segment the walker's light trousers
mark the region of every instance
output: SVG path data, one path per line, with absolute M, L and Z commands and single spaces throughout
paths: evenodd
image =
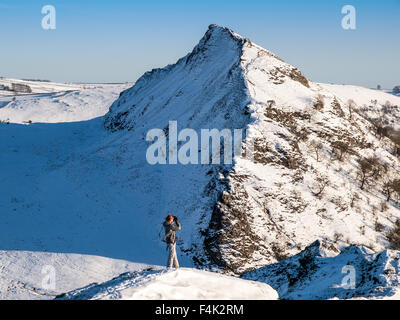
M 168 244 L 168 251 L 169 253 L 168 258 L 167 267 L 172 268 L 172 267 L 179 268 L 179 265 L 176 252 L 176 244 L 174 243 L 170 243 L 172 244 Z

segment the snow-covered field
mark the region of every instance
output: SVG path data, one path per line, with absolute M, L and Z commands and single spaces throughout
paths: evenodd
M 12 123 L 26 123 L 31 122 L 50 123 L 73 122 L 90 120 L 103 115 L 108 112 L 108 108 L 117 97 L 121 91 L 132 85 L 126 84 L 112 85 L 108 84 L 96 85 L 68 85 L 53 83 L 44 83 L 43 88 L 39 83 L 35 82 L 36 87 L 32 94 L 5 96 L 1 96 L 1 89 L 0 92 L 0 121 L 9 121 Z M 6 81 L 7 80 L 0 80 L 0 85 Z
M 81 90 L 84 88 L 94 88 L 95 85 L 84 84 L 86 85 L 67 83 L 58 83 L 43 81 L 31 81 L 16 79 L 4 78 L 0 78 L 0 86 L 5 87 L 12 88 L 12 84 L 20 84 L 24 85 L 29 86 L 31 90 L 31 94 L 17 94 L 20 95 L 45 94 L 61 93 L 70 91 Z M 0 96 L 7 96 L 11 97 L 15 96 L 15 92 L 2 89 L 0 92 Z

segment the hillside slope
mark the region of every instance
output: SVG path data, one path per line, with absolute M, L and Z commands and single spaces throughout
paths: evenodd
M 132 89 L 126 90 L 112 106 L 105 120 L 105 127 L 112 131 L 118 131 L 133 141 L 144 140 L 137 150 L 140 157 L 144 158 L 146 148 L 145 133 L 156 127 L 168 131 L 168 121 L 177 120 L 179 128 L 192 128 L 200 134 L 200 129 L 247 129 L 247 135 L 243 137 L 242 148 L 247 151 L 254 145 L 253 160 L 240 156 L 235 157 L 234 165 L 157 165 L 150 167 L 146 173 L 156 178 L 163 202 L 162 212 L 171 211 L 180 216 L 189 233 L 184 230 L 180 248 L 189 254 L 197 265 L 216 266 L 235 273 L 265 265 L 298 252 L 317 239 L 338 249 L 349 244 L 362 244 L 377 251 L 389 246 L 386 235 L 400 215 L 395 201 L 386 202 L 383 187 L 386 180 L 399 174 L 399 165 L 395 144 L 388 138 L 378 136 L 375 125 L 364 111 L 363 106 L 376 99 L 377 114 L 383 113 L 378 109 L 388 102 L 394 107 L 400 104 L 400 98 L 382 92 L 349 86 L 342 90 L 332 86 L 314 83 L 305 78 L 298 69 L 288 64 L 270 52 L 239 36 L 227 28 L 212 25 L 194 51 L 173 65 L 145 74 Z M 360 165 L 362 158 L 377 157 L 375 177 L 362 180 Z

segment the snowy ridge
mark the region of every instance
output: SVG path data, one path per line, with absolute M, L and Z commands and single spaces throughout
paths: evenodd
M 217 201 L 220 191 L 226 189 L 223 176 L 227 171 L 224 166 L 204 165 L 195 166 L 191 165 L 152 166 L 147 164 L 145 156 L 148 145 L 144 140 L 146 134 L 150 129 L 157 128 L 167 130 L 169 121 L 177 121 L 179 131 L 183 128 L 191 128 L 197 131 L 204 128 L 232 129 L 245 128 L 251 120 L 246 108 L 249 98 L 240 62 L 242 44 L 246 41 L 228 29 L 211 25 L 205 35 L 192 52 L 173 65 L 147 73 L 137 81 L 134 87 L 123 92 L 118 100 L 114 102 L 105 118 L 105 126 L 112 131 L 119 130 L 124 139 L 136 142 L 135 157 L 143 163 L 137 177 L 138 181 L 143 181 L 142 185 L 154 183 L 154 196 L 159 203 L 145 204 L 152 207 L 151 211 L 155 210 L 156 218 L 161 222 L 166 213 L 171 212 L 180 217 L 184 227 L 181 233 L 181 250 L 189 252 L 195 263 L 203 265 L 212 253 L 207 252 L 211 245 L 206 245 L 206 255 L 204 249 L 203 234 L 208 232 L 210 209 Z M 146 182 L 151 176 L 153 182 Z
M 241 45 L 244 40 L 228 29 L 214 26 L 210 26 L 210 28 L 192 52 L 174 64 L 161 69 L 155 69 L 144 74 L 136 83 L 134 87 L 123 92 L 118 100 L 114 102 L 105 118 L 105 126 L 112 131 L 119 129 L 127 129 L 135 131 L 135 134 L 146 133 L 148 128 L 166 127 L 169 120 L 175 120 L 194 129 L 201 128 L 206 125 L 213 125 L 232 127 L 245 125 L 247 119 L 243 114 L 237 119 L 233 117 L 243 113 L 247 98 L 245 84 L 240 65 Z
M 389 245 L 384 236 L 400 215 L 395 203 L 389 203 L 385 211 L 378 210 L 386 198 L 382 193 L 383 177 L 367 190 L 361 190 L 358 175 L 359 160 L 367 156 L 379 155 L 379 159 L 392 172 L 400 172 L 399 161 L 392 153 L 395 146 L 389 139 L 378 139 L 374 127 L 361 107 L 376 99 L 376 106 L 383 106 L 388 100 L 393 106 L 400 105 L 400 98 L 382 92 L 350 86 L 338 87 L 314 83 L 306 79 L 298 69 L 286 63 L 270 52 L 235 34 L 227 28 L 211 25 L 205 36 L 190 54 L 180 60 L 176 64 L 143 76 L 132 89 L 127 90 L 112 106 L 106 118 L 106 127 L 112 130 L 130 129 L 125 134 L 136 138 L 152 128 L 166 128 L 168 120 L 177 120 L 181 128 L 238 128 L 249 129 L 249 133 L 242 145 L 255 142 L 254 162 L 239 157 L 233 166 L 215 166 L 203 169 L 208 177 L 195 166 L 164 166 L 161 170 L 166 174 L 159 179 L 173 185 L 190 181 L 183 172 L 189 169 L 191 177 L 197 176 L 196 190 L 191 194 L 189 202 L 181 202 L 179 207 L 176 199 L 182 193 L 170 189 L 166 207 L 179 214 L 191 230 L 198 230 L 190 239 L 184 236 L 182 249 L 190 252 L 196 264 L 217 266 L 231 272 L 237 273 L 271 263 L 298 252 L 317 238 L 338 248 L 355 242 L 380 251 Z M 349 152 L 338 156 L 336 145 L 346 145 Z M 350 110 L 347 105 L 349 99 L 354 99 L 356 110 Z M 375 230 L 376 224 L 383 225 L 383 230 Z M 200 192 L 201 200 L 195 195 Z M 224 97 L 236 97 L 228 100 Z M 319 149 L 317 155 L 315 144 Z
M 65 300 L 138 300 L 248 300 L 278 300 L 278 294 L 269 285 L 259 282 L 245 280 L 216 273 L 193 269 L 185 268 L 181 268 L 173 271 L 164 269 L 158 270 L 153 268 L 149 268 L 138 272 L 129 272 L 121 275 L 109 281 L 99 284 L 93 284 L 58 296 L 56 299 Z
M 386 250 L 378 254 L 362 246 L 349 246 L 336 255 L 321 246 L 320 242 L 316 241 L 301 252 L 286 260 L 251 271 L 246 272 L 240 277 L 247 279 L 266 282 L 277 290 L 281 299 L 332 299 L 336 298 L 343 299 L 361 298 L 376 299 L 399 299 L 399 286 L 400 274 L 399 267 L 400 251 Z M 355 276 L 354 286 L 344 277 L 349 274 L 350 267 Z

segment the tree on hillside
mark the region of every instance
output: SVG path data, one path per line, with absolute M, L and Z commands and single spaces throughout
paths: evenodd
M 352 154 L 353 152 L 353 150 L 349 142 L 338 140 L 339 141 L 334 141 L 331 143 L 332 151 L 332 155 L 333 159 L 338 159 L 336 160 L 342 161 L 343 160 L 345 155 L 348 154 Z
M 354 100 L 350 99 L 347 102 L 346 106 L 347 106 L 349 113 L 349 118 L 351 121 L 352 117 L 352 116 L 357 107 L 357 106 Z
M 390 137 L 390 136 L 392 129 L 390 126 L 386 126 L 382 124 L 382 121 L 378 121 L 377 123 L 376 121 L 375 127 L 376 133 L 376 137 L 380 140 L 384 137 Z
M 386 196 L 389 202 L 392 197 L 393 193 L 398 197 L 396 198 L 400 198 L 400 179 L 398 178 L 392 178 L 394 179 L 387 180 L 383 185 L 383 192 Z
M 394 228 L 387 233 L 386 235 L 391 249 L 396 250 L 400 250 L 400 220 L 397 220 L 394 225 Z
M 323 144 L 321 142 L 314 140 L 312 142 L 311 140 L 311 145 L 313 148 L 315 152 L 316 156 L 316 159 L 318 163 L 320 159 L 320 157 L 319 156 L 321 151 L 323 150 Z
M 320 94 L 318 94 L 315 99 L 314 104 L 314 109 L 318 110 L 318 111 L 322 110 L 325 104 L 324 100 L 324 96 Z
M 360 189 L 363 190 L 365 186 L 370 184 L 373 180 L 377 178 L 383 173 L 387 171 L 387 167 L 383 164 L 380 161 L 376 156 L 373 156 L 369 157 L 363 158 L 359 160 L 359 171 L 358 175 L 360 180 Z

